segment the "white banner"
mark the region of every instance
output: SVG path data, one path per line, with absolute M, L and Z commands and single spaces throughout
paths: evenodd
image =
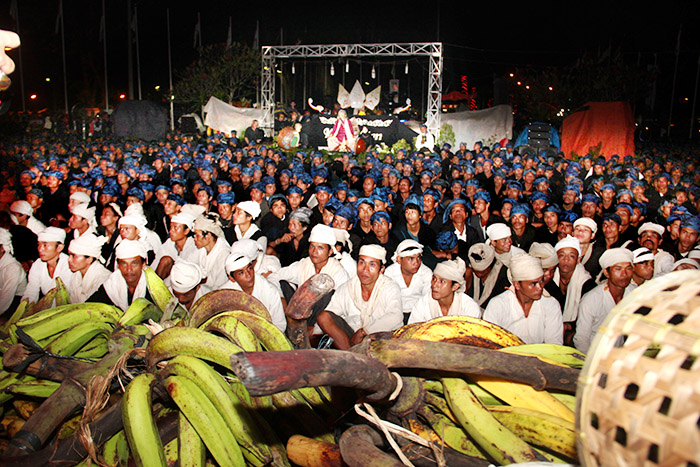
M 242 138 L 245 129 L 249 127 L 254 120 L 262 121 L 263 115 L 263 111 L 259 109 L 234 107 L 212 96 L 202 110 L 206 113 L 204 124 L 212 129 L 229 134 L 234 130 L 238 131 L 238 136 Z
M 446 124 L 451 125 L 455 135 L 455 147 L 463 142 L 467 144 L 467 148 L 471 149 L 476 141 L 480 141 L 484 144 L 489 146 L 505 138 L 512 140 L 513 122 L 513 115 L 512 108 L 506 104 L 487 109 L 475 111 L 468 111 L 453 113 L 443 113 L 441 116 L 441 125 Z M 436 134 L 436 141 L 440 140 Z

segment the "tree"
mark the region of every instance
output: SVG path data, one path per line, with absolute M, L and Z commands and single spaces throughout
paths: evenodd
M 199 58 L 177 74 L 177 80 L 174 86 L 174 92 L 175 100 L 185 104 L 193 110 L 199 110 L 213 96 L 223 101 L 230 103 L 236 100 L 254 100 L 256 93 L 256 86 L 260 71 L 261 61 L 260 52 L 244 44 L 238 43 L 233 43 L 229 46 L 219 44 L 200 47 L 199 52 Z

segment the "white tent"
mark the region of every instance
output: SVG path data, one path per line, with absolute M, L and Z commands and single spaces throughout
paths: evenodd
M 263 111 L 259 109 L 234 107 L 212 96 L 203 108 L 203 112 L 206 113 L 204 124 L 212 129 L 229 134 L 235 129 L 238 133 L 241 137 L 246 128 L 250 126 L 253 120 L 257 120 L 262 121 L 263 115 Z
M 512 108 L 507 105 L 501 105 L 483 110 L 452 113 L 443 113 L 441 116 L 441 125 L 447 124 L 451 125 L 455 135 L 455 141 L 457 145 L 462 142 L 467 143 L 467 147 L 471 148 L 475 142 L 482 141 L 484 144 L 491 145 L 505 138 L 512 140 L 513 122 L 513 115 Z M 435 139 L 439 141 L 438 134 Z

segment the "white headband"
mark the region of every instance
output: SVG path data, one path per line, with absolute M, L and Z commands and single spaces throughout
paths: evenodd
M 538 279 L 544 275 L 540 259 L 537 258 L 528 254 L 519 254 L 511 257 L 509 269 L 512 278 L 514 282 L 521 281 L 535 280 Z
M 171 221 L 173 223 L 180 224 L 186 227 L 191 230 L 194 229 L 195 217 L 188 213 L 179 212 L 179 213 L 172 216 Z
M 561 240 L 554 247 L 555 253 L 564 248 L 572 248 L 576 250 L 579 256 L 581 255 L 580 241 L 576 238 L 572 236 L 567 234 L 565 238 Z
M 97 258 L 101 258 L 101 250 L 103 245 L 107 242 L 107 238 L 103 236 L 97 236 L 91 233 L 87 233 L 71 241 L 69 245 L 69 252 L 75 254 Z
M 91 200 L 89 195 L 83 192 L 78 191 L 72 194 L 71 194 L 69 198 L 74 200 L 77 201 L 82 204 L 87 203 L 89 203 Z
M 189 291 L 201 283 L 203 276 L 201 268 L 196 264 L 182 260 L 177 260 L 172 267 L 170 274 L 170 280 L 173 291 L 179 293 L 184 293 Z
M 243 201 L 236 206 L 241 209 L 250 215 L 255 219 L 260 215 L 261 211 L 260 205 L 256 202 L 252 201 Z
M 461 258 L 457 257 L 456 260 L 449 260 L 438 263 L 434 271 L 434 275 L 459 283 L 460 286 L 456 292 L 464 292 L 466 283 L 464 276 L 466 272 L 466 264 Z
M 407 257 L 422 254 L 424 248 L 422 244 L 412 239 L 406 239 L 399 243 L 392 258 L 392 262 L 396 262 L 398 257 Z
M 245 255 L 252 261 L 258 258 L 258 257 L 263 251 L 260 244 L 256 241 L 251 239 L 242 239 L 235 242 L 231 245 L 230 252 L 231 254 L 236 253 L 241 253 Z
M 633 263 L 633 252 L 625 248 L 613 248 L 607 250 L 603 253 L 599 259 L 599 263 L 602 269 L 605 269 L 619 263 Z
M 493 263 L 495 256 L 495 249 L 490 245 L 483 243 L 476 243 L 469 248 L 468 255 L 471 267 L 476 271 L 479 272 L 486 270 Z
M 330 246 L 333 250 L 336 243 L 336 237 L 331 226 L 323 225 L 323 224 L 319 224 L 314 226 L 310 233 L 308 241 L 310 242 L 326 244 Z
M 597 223 L 592 219 L 585 217 L 584 217 L 577 219 L 573 224 L 574 230 L 577 226 L 582 225 L 589 228 L 591 231 L 593 235 L 595 235 L 598 229 Z
M 497 223 L 487 226 L 486 233 L 490 241 L 495 241 L 506 238 L 512 236 L 512 233 L 510 229 L 506 224 L 502 223 Z
M 115 255 L 117 259 L 126 259 L 130 258 L 139 257 L 147 259 L 147 249 L 140 241 L 136 240 L 122 240 L 115 249 Z
M 650 222 L 646 222 L 639 227 L 638 232 L 639 235 L 646 231 L 651 231 L 656 233 L 661 237 L 662 237 L 665 231 L 664 227 L 658 224 Z
M 641 247 L 634 250 L 633 253 L 634 258 L 632 263 L 636 264 L 648 261 L 654 260 L 654 254 L 648 249 L 644 247 Z
M 84 203 L 76 205 L 71 208 L 71 213 L 78 216 L 83 218 L 91 222 L 95 220 L 95 215 L 96 207 L 88 207 L 88 205 Z
M 336 243 L 341 243 L 348 247 L 349 252 L 352 253 L 353 248 L 353 244 L 350 240 L 350 236 L 348 231 L 344 229 L 333 228 L 334 234 L 336 239 Z
M 8 229 L 0 228 L 0 245 L 4 247 L 4 250 L 12 256 L 14 254 L 12 242 L 11 243 L 12 236 Z
M 129 214 L 120 218 L 118 222 L 118 226 L 120 227 L 124 225 L 129 225 L 134 226 L 140 231 L 144 230 L 146 226 L 147 221 L 145 217 L 141 215 L 135 214 Z
M 241 269 L 251 263 L 251 259 L 245 254 L 241 252 L 232 252 L 228 257 L 225 262 L 225 268 L 228 275 L 235 271 Z
M 542 267 L 547 269 L 558 265 L 558 258 L 555 251 L 554 247 L 547 243 L 543 243 L 533 242 L 529 250 L 530 255 L 540 259 Z
M 10 211 L 29 216 L 33 216 L 33 210 L 30 204 L 26 201 L 22 200 L 18 200 L 13 202 L 10 206 Z
M 361 247 L 359 252 L 359 256 L 364 256 L 376 259 L 381 261 L 381 263 L 386 263 L 386 249 L 379 245 L 373 244 L 369 244 Z
M 38 241 L 43 242 L 52 242 L 65 243 L 66 234 L 64 230 L 56 227 L 48 227 L 38 234 Z

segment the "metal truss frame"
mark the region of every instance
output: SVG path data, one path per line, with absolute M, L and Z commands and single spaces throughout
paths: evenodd
M 389 57 L 428 56 L 429 62 L 428 97 L 427 101 L 426 124 L 431 134 L 438 138 L 440 130 L 443 62 L 442 51 L 442 42 L 429 42 L 427 43 L 400 43 L 354 44 L 299 45 L 262 46 L 262 56 L 261 85 L 261 107 L 264 113 L 261 126 L 267 135 L 273 135 L 273 119 L 275 107 L 275 65 L 277 60 L 282 60 L 298 58 L 331 58 L 372 56 Z

